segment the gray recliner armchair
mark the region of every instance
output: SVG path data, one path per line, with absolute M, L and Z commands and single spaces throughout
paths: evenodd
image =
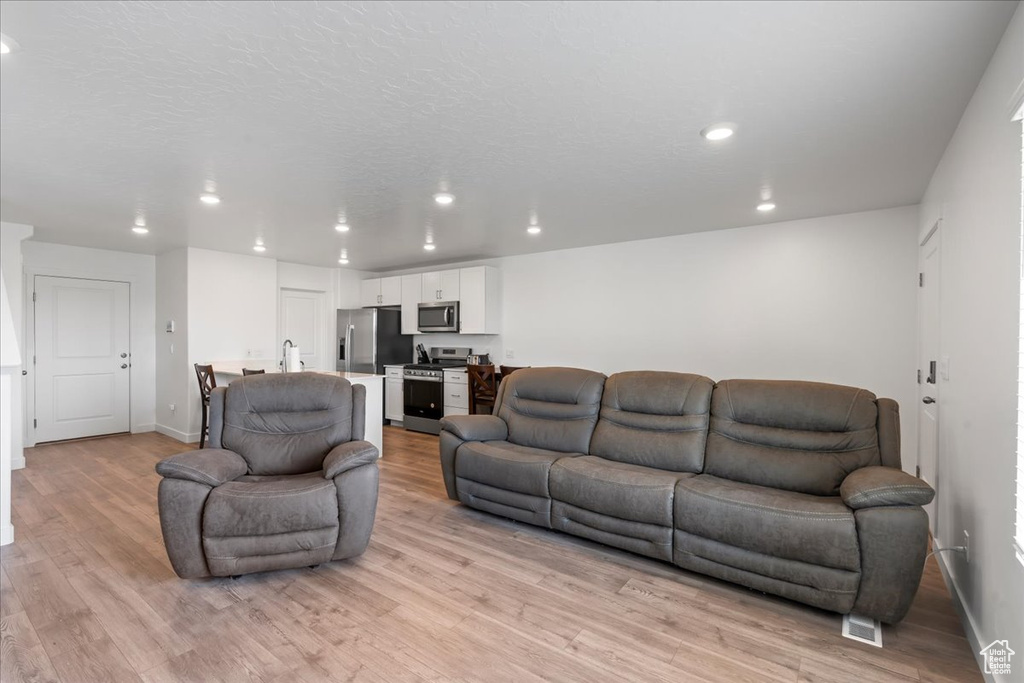
M 207 447 L 168 457 L 157 464 L 156 471 L 163 476 L 159 488 L 159 513 L 165 546 L 175 572 L 182 578 L 225 576 L 314 565 L 360 555 L 367 546 L 374 522 L 378 492 L 378 449 L 365 440 L 365 387 L 331 375 L 297 374 L 248 376 L 212 391 Z

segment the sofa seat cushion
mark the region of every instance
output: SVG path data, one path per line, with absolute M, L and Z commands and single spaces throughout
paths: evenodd
M 325 480 L 320 472 L 305 475 L 272 477 L 254 477 L 247 481 L 233 481 L 213 489 L 208 498 L 203 515 L 203 543 L 211 573 L 218 575 L 245 573 L 252 562 L 245 559 L 280 556 L 283 566 L 295 566 L 296 558 L 303 558 L 302 563 L 316 564 L 330 560 L 338 538 L 339 524 L 337 490 L 333 480 Z
M 550 480 L 551 497 L 579 508 L 624 520 L 671 527 L 673 522 L 673 501 L 676 484 L 679 479 L 694 476 L 690 474 L 666 471 L 603 459 L 595 455 L 560 460 L 551 467 Z
M 860 560 L 854 516 L 838 496 L 816 496 L 736 482 L 704 474 L 678 480 L 674 504 L 676 528 L 691 534 L 768 556 L 832 568 L 859 572 Z
M 541 497 L 550 497 L 548 482 L 551 465 L 559 459 L 580 455 L 517 445 L 504 441 L 470 442 L 461 445 L 456 454 L 455 470 L 458 477 L 504 490 Z

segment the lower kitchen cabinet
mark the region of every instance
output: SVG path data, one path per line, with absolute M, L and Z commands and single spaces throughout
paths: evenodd
M 468 375 L 465 371 L 445 370 L 444 375 L 444 415 L 465 415 L 469 413 Z
M 388 367 L 385 370 L 386 375 L 385 384 L 385 418 L 393 422 L 402 422 L 404 419 L 404 402 L 403 369 L 399 367 L 394 368 Z

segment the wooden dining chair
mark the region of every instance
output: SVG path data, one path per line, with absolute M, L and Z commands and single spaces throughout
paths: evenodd
M 493 410 L 496 396 L 497 382 L 494 364 L 488 365 L 467 365 L 469 392 L 469 414 L 477 414 L 479 408 L 489 407 Z
M 201 449 L 205 447 L 205 441 L 208 435 L 208 429 L 210 397 L 213 389 L 216 387 L 213 365 L 201 365 L 197 363 L 193 365 L 198 379 L 201 394 L 202 408 L 202 418 L 201 423 L 200 446 Z
M 500 365 L 500 375 L 501 379 L 503 379 L 517 370 L 524 369 L 530 366 L 516 366 Z
M 248 376 L 253 375 L 264 374 L 266 373 L 265 369 L 251 369 L 243 368 L 242 371 L 243 376 Z

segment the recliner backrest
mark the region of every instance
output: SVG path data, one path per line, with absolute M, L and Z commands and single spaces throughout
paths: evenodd
M 600 373 L 576 368 L 547 367 L 521 369 L 503 379 L 499 388 L 494 413 L 508 424 L 508 441 L 519 445 L 565 452 L 587 453 L 600 408 L 602 392 L 606 376 Z
M 705 473 L 732 480 L 815 495 L 838 495 L 840 485 L 847 474 L 862 467 L 880 464 L 876 396 L 869 391 L 852 387 L 810 382 L 757 380 L 725 380 L 716 385 L 712 395 L 710 427 L 705 456 Z
M 669 372 L 635 371 L 612 374 L 605 383 L 600 415 L 591 441 L 590 454 L 621 462 L 672 471 L 697 473 L 702 472 L 714 381 L 700 375 Z
M 253 375 L 236 380 L 229 385 L 224 395 L 223 415 L 211 410 L 211 443 L 238 453 L 248 462 L 249 475 L 286 475 L 312 472 L 320 469 L 327 453 L 335 446 L 353 439 L 353 412 L 362 413 L 366 388 L 339 377 L 310 373 Z

